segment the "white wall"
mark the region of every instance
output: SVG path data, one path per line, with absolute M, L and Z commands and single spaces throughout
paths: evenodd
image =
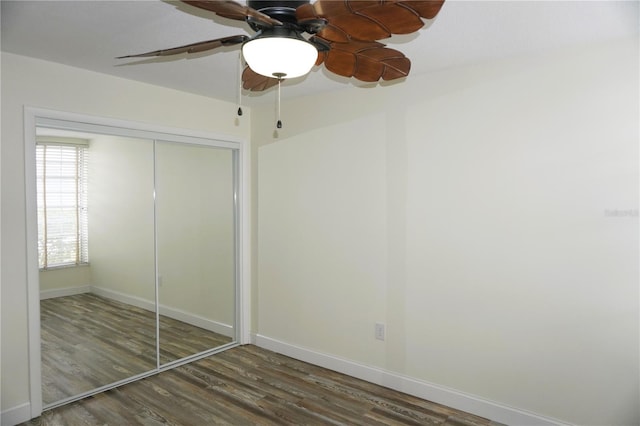
M 1 312 L 2 338 L 2 393 L 1 409 L 3 413 L 28 407 L 29 391 L 27 334 L 25 204 L 23 111 L 24 105 L 141 122 L 164 126 L 197 130 L 248 139 L 251 113 L 248 109 L 238 124 L 235 116 L 236 107 L 224 102 L 65 66 L 2 52 L 1 62 L 2 84 L 2 162 L 1 166 L 2 268 L 2 307 Z
M 258 145 L 257 204 L 258 222 L 257 336 L 308 353 L 324 355 L 414 379 L 426 385 L 478 397 L 498 415 L 514 409 L 542 418 L 578 424 L 639 425 L 638 161 L 639 47 L 636 39 L 420 76 L 389 87 L 350 90 L 286 102 L 281 111 L 286 125 L 273 140 L 273 112 L 270 105 L 253 110 L 253 136 Z M 374 340 L 374 322 L 386 323 L 387 341 Z

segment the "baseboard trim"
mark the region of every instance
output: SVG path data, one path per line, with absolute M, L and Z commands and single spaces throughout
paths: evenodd
M 212 320 L 177 309 L 160 304 L 160 314 L 176 320 L 184 322 L 231 338 L 235 337 L 234 329 L 232 325 L 219 322 Z M 155 312 L 155 303 L 151 301 L 135 296 L 129 295 L 101 287 L 92 286 L 91 291 L 97 295 L 141 308 L 150 311 Z
M 69 287 L 57 289 L 45 290 L 40 291 L 40 300 L 43 300 L 52 298 L 69 296 L 91 292 L 91 285 L 84 285 L 86 286 L 74 287 Z
M 515 408 L 452 389 L 375 367 L 369 366 L 288 343 L 259 334 L 255 334 L 251 337 L 257 346 L 354 377 L 441 404 L 504 424 L 524 426 L 569 426 L 560 421 Z
M 21 423 L 31 420 L 31 410 L 30 403 L 28 402 L 18 406 L 8 409 L 2 412 L 0 416 L 0 424 L 4 426 L 14 426 Z
M 127 304 L 150 311 L 155 312 L 155 303 L 149 300 L 135 296 L 130 295 L 102 287 L 92 286 L 91 288 L 91 292 L 99 296 L 113 300 L 119 302 Z
M 180 310 L 161 305 L 160 306 L 160 314 L 192 325 L 198 327 L 235 339 L 235 335 L 233 326 L 212 320 Z

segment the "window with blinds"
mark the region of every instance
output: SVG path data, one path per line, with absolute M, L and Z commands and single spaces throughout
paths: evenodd
M 71 142 L 38 142 L 36 149 L 38 240 L 39 268 L 43 269 L 55 267 L 88 264 L 87 183 L 88 142 L 83 139 Z

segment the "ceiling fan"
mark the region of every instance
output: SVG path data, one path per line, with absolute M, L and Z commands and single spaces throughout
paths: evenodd
M 226 18 L 245 21 L 257 33 L 252 37 L 245 35 L 235 35 L 146 53 L 123 56 L 118 58 L 151 57 L 203 52 L 224 46 L 242 45 L 242 54 L 247 64 L 242 74 L 242 88 L 251 91 L 262 91 L 274 86 L 283 79 L 299 77 L 308 73 L 314 65 L 323 65 L 332 73 L 366 82 L 397 79 L 408 76 L 411 65 L 410 61 L 404 54 L 377 41 L 395 34 L 408 34 L 419 30 L 424 24 L 423 19 L 432 19 L 437 15 L 445 0 L 318 0 L 313 3 L 308 0 L 247 0 L 247 6 L 230 0 L 199 1 L 195 0 L 180 0 L 184 3 L 209 11 Z

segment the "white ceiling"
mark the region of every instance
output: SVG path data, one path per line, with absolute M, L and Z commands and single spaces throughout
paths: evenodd
M 28 56 L 234 102 L 238 92 L 238 47 L 220 49 L 188 58 L 184 54 L 169 58 L 138 60 L 115 60 L 116 56 L 138 53 L 236 34 L 252 34 L 246 23 L 226 19 L 184 4 L 162 0 L 110 1 L 88 0 L 61 1 L 1 0 L 1 51 Z M 638 34 L 640 14 L 640 1 L 470 1 L 448 0 L 436 18 L 417 33 L 382 41 L 406 54 L 412 61 L 411 76 L 452 67 L 525 54 L 537 53 L 569 46 Z M 358 85 L 357 81 L 336 76 L 321 68 L 315 68 L 307 77 L 287 81 L 282 97 L 300 96 Z M 272 95 L 252 95 L 250 102 L 273 101 Z

